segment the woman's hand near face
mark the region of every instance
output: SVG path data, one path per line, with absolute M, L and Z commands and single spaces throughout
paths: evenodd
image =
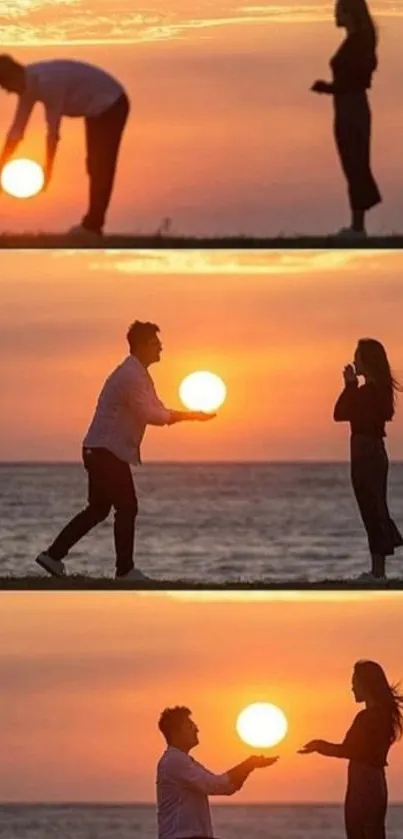
M 345 384 L 356 384 L 358 380 L 357 377 L 355 370 L 352 364 L 348 364 L 344 369 L 343 374 Z

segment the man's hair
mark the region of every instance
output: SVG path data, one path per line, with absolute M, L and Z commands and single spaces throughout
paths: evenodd
M 169 745 L 172 741 L 172 737 L 186 719 L 190 717 L 192 712 L 189 708 L 182 706 L 176 706 L 171 708 L 166 708 L 161 714 L 158 724 L 159 728 Z
M 0 84 L 8 80 L 15 75 L 16 70 L 22 70 L 22 65 L 17 62 L 12 56 L 5 54 L 0 54 Z
M 155 336 L 160 330 L 156 324 L 149 322 L 134 321 L 130 326 L 127 333 L 127 338 L 131 353 L 141 344 L 146 342 Z

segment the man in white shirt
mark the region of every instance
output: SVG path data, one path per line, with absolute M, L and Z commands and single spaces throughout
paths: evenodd
M 134 546 L 135 520 L 138 510 L 137 500 L 130 467 L 141 463 L 140 448 L 147 425 L 168 426 L 185 421 L 204 421 L 212 419 L 215 415 L 202 412 L 168 410 L 159 399 L 147 368 L 160 360 L 162 345 L 158 336 L 159 328 L 156 324 L 136 321 L 130 326 L 127 337 L 131 354 L 112 373 L 106 381 L 100 395 L 94 416 L 83 443 L 83 462 L 88 475 L 88 506 L 71 520 L 48 549 L 36 558 L 36 562 L 51 575 L 60 577 L 65 575 L 64 559 L 72 547 L 95 526 L 105 520 L 113 507 L 115 511 L 114 532 L 116 556 L 116 578 L 134 581 L 149 580 L 139 569 L 135 569 L 133 560 Z
M 157 777 L 158 839 L 210 839 L 213 835 L 208 796 L 217 795 L 229 796 L 239 791 L 253 770 L 273 765 L 279 759 L 275 757 L 252 756 L 223 774 L 215 775 L 189 756 L 189 751 L 199 744 L 197 726 L 191 718 L 191 712 L 187 707 L 166 708 L 159 718 L 159 728 L 167 742 L 167 747 L 158 764 Z
M 38 101 L 44 105 L 47 124 L 47 142 L 45 170 L 45 188 L 51 180 L 57 148 L 60 137 L 60 127 L 63 116 L 80 117 L 86 121 L 87 170 L 89 178 L 89 208 L 81 224 L 71 229 L 70 233 L 90 240 L 99 238 L 102 234 L 106 215 L 112 194 L 120 146 L 130 107 L 128 98 L 121 84 L 102 69 L 85 63 L 67 59 L 44 61 L 24 66 L 6 54 L 0 57 L 0 87 L 19 96 L 19 101 L 13 124 L 9 130 L 4 148 L 0 158 L 0 171 L 12 156 L 23 138 L 32 110 Z

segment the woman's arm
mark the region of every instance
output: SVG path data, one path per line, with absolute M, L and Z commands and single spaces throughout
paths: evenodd
M 345 760 L 348 756 L 345 747 L 343 743 L 339 744 L 331 743 L 327 741 L 320 741 L 320 748 L 318 749 L 318 753 L 323 756 L 339 758 L 344 758 Z
M 324 740 L 314 740 L 307 743 L 299 752 L 301 754 L 307 754 L 316 753 L 323 756 L 339 758 L 348 758 L 348 756 L 344 743 L 340 744 L 331 743 Z
M 353 420 L 357 407 L 357 402 L 359 389 L 358 384 L 358 379 L 354 368 L 352 364 L 347 364 L 343 371 L 343 375 L 345 387 L 336 403 L 334 410 L 334 421 L 338 422 L 349 421 Z
M 332 95 L 336 92 L 335 87 L 333 83 L 322 80 L 318 80 L 312 85 L 311 89 L 313 92 L 323 94 Z
M 353 418 L 357 403 L 358 386 L 358 382 L 348 382 L 335 404 L 333 417 L 335 422 L 340 422 L 351 421 Z
M 300 752 L 301 754 L 317 753 L 324 756 L 351 760 L 357 752 L 357 743 L 360 744 L 363 740 L 368 739 L 367 716 L 367 711 L 361 711 L 355 718 L 342 743 L 338 744 L 333 743 L 323 740 L 313 740 L 307 743 Z

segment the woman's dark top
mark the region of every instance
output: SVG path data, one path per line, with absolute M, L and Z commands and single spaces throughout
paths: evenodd
M 377 66 L 375 44 L 371 43 L 371 39 L 363 36 L 359 33 L 352 33 L 346 38 L 330 62 L 334 82 L 329 87 L 329 93 L 336 95 L 350 93 L 362 93 L 371 88 L 373 74 Z
M 334 421 L 339 422 L 350 422 L 351 434 L 358 434 L 382 439 L 386 436 L 385 423 L 391 420 L 393 415 L 393 407 L 391 394 L 388 388 L 369 383 L 360 386 L 356 383 L 348 383 L 337 400 L 334 410 Z
M 348 731 L 342 744 L 345 750 L 344 756 L 352 763 L 358 763 L 381 769 L 387 766 L 387 756 L 392 743 L 392 731 L 390 714 L 378 705 L 363 710 L 356 716 L 351 727 Z

